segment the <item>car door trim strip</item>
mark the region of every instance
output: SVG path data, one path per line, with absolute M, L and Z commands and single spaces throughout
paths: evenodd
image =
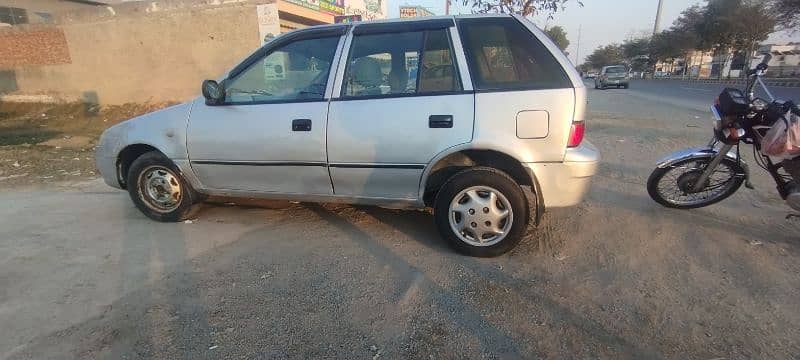
M 330 164 L 329 167 L 338 168 L 368 168 L 391 169 L 424 169 L 426 165 L 420 164 L 395 164 L 379 163 L 375 164 L 353 163 L 337 163 L 335 164 Z
M 326 166 L 326 162 L 296 162 L 274 161 L 228 161 L 206 160 L 197 160 L 192 162 L 193 164 L 204 165 L 229 165 L 252 166 Z
M 400 164 L 378 163 L 340 163 L 328 164 L 324 162 L 306 162 L 292 161 L 288 162 L 284 161 L 230 161 L 208 160 L 195 160 L 191 163 L 201 165 L 222 165 L 245 166 L 326 166 L 336 168 L 368 168 L 391 169 L 425 169 L 425 164 Z

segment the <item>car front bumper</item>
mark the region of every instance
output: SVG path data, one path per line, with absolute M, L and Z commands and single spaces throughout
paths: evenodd
M 590 184 L 591 177 L 596 174 L 600 156 L 596 148 L 589 141 L 583 141 L 581 145 L 575 148 L 568 148 L 563 162 L 549 163 L 524 163 L 536 176 L 545 208 L 554 208 L 574 206 L 580 202 L 588 191 Z
M 108 129 L 101 135 L 95 154 L 96 167 L 106 184 L 115 188 L 122 188 L 118 178 L 117 169 L 117 163 L 116 150 L 119 140 L 118 130 L 113 127 Z

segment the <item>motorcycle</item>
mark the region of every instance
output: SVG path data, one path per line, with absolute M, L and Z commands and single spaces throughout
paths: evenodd
M 754 188 L 749 180 L 750 174 L 748 166 L 741 157 L 740 148 L 741 143 L 752 145 L 756 163 L 770 174 L 777 186 L 778 192 L 792 209 L 800 212 L 800 159 L 778 159 L 774 162 L 772 158 L 762 153 L 761 144 L 764 137 L 775 122 L 783 119 L 788 112 L 800 116 L 800 110 L 793 102 L 775 99 L 761 78 L 767 70 L 771 55 L 767 53 L 761 63 L 748 73 L 745 92 L 734 88 L 727 88 L 722 91 L 711 108 L 714 135 L 706 147 L 690 148 L 673 153 L 660 160 L 647 181 L 647 190 L 653 200 L 666 207 L 682 209 L 689 209 L 703 207 L 722 201 L 737 191 L 743 183 L 749 190 Z M 756 84 L 760 85 L 769 100 L 754 96 L 754 88 Z

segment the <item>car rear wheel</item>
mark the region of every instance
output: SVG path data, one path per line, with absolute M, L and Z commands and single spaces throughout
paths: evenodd
M 439 190 L 434 205 L 435 220 L 440 234 L 456 250 L 467 255 L 481 257 L 498 256 L 511 250 L 522 240 L 529 223 L 529 212 L 528 203 L 521 187 L 505 173 L 496 169 L 485 167 L 476 167 L 464 170 L 452 176 Z
M 142 155 L 131 164 L 127 177 L 128 191 L 133 202 L 141 212 L 151 219 L 163 222 L 173 222 L 182 221 L 189 218 L 198 210 L 201 197 L 194 191 L 183 177 L 178 169 L 172 162 L 159 152 L 153 151 Z

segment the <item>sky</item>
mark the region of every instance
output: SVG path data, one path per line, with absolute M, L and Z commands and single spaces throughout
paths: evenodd
M 579 6 L 577 0 L 568 0 L 565 9 L 556 13 L 549 19 L 544 15 L 535 16 L 533 20 L 541 28 L 558 25 L 564 28 L 570 41 L 567 51 L 573 63 L 580 56 L 579 63 L 597 47 L 611 43 L 620 43 L 627 39 L 652 33 L 657 10 L 658 0 L 582 0 L 584 6 Z M 438 15 L 444 14 L 444 0 L 388 0 L 388 18 L 399 17 L 399 5 L 419 5 L 428 9 Z M 664 0 L 660 29 L 668 28 L 684 9 L 692 5 L 705 2 L 700 0 Z M 791 41 L 800 41 L 800 32 L 793 35 L 779 34 L 770 37 L 767 42 L 780 43 Z M 462 0 L 453 0 L 450 14 L 471 13 L 470 8 L 462 5 Z M 580 47 L 578 50 L 578 35 L 580 27 Z

